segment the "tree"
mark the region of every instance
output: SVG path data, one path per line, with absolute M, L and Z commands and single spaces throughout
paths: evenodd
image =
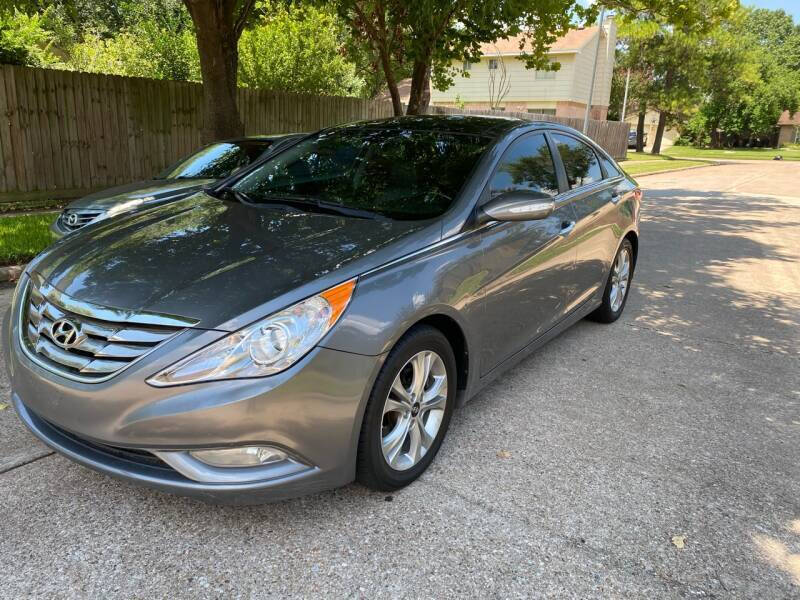
M 510 81 L 504 59 L 503 58 L 496 46 L 494 47 L 496 58 L 490 59 L 495 61 L 495 68 L 490 67 L 489 72 L 488 85 L 490 109 L 494 110 L 498 109 L 503 99 L 510 91 Z
M 481 44 L 522 34 L 521 57 L 528 68 L 558 69 L 547 60 L 547 50 L 558 37 L 579 22 L 592 22 L 599 12 L 596 3 L 586 7 L 576 0 L 457 0 L 450 2 L 439 0 L 419 0 L 412 3 L 405 0 L 336 0 L 339 13 L 350 26 L 354 36 L 363 36 L 380 63 L 396 115 L 402 114 L 402 107 L 397 86 L 398 78 L 394 65 L 409 65 L 412 80 L 407 112 L 412 115 L 424 111 L 427 84 L 431 77 L 438 89 L 446 89 L 458 71 L 452 61 L 479 60 Z M 641 18 L 658 18 L 690 28 L 715 18 L 715 13 L 708 15 L 706 3 L 686 2 L 682 0 L 607 0 L 604 4 L 609 8 L 616 8 Z M 738 5 L 737 0 L 716 0 L 731 6 Z
M 244 131 L 236 101 L 238 62 L 238 42 L 249 16 L 255 4 L 255 0 L 183 0 L 195 26 L 200 65 L 202 76 L 205 113 L 205 124 L 203 136 L 206 140 L 220 139 L 242 135 Z

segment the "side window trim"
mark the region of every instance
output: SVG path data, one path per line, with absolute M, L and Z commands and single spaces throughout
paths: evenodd
M 552 137 L 553 129 L 546 129 L 544 133 L 548 145 L 554 162 L 559 185 L 559 194 L 557 198 L 570 191 L 568 180 L 561 156 Z

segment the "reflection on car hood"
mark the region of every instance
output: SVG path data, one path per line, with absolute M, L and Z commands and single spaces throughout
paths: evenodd
M 117 308 L 153 311 L 198 319 L 198 327 L 229 329 L 231 321 L 305 285 L 324 285 L 320 278 L 342 280 L 376 264 L 376 260 L 392 259 L 394 252 L 404 254 L 417 248 L 409 248 L 409 233 L 439 230 L 420 222 L 360 219 L 324 214 L 298 212 L 280 207 L 256 207 L 218 200 L 200 192 L 188 198 L 104 222 L 88 230 L 80 231 L 57 242 L 30 265 L 57 288 L 77 300 Z
M 162 200 L 173 195 L 190 193 L 217 180 L 211 179 L 157 179 L 131 183 L 107 189 L 90 194 L 72 202 L 68 208 L 94 209 L 107 210 L 121 203 L 138 200 L 143 200 L 142 204 Z

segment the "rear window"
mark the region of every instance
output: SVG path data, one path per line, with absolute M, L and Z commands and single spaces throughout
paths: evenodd
M 481 155 L 492 140 L 476 135 L 398 127 L 385 128 L 352 126 L 325 131 L 306 139 L 270 159 L 234 185 L 233 189 L 245 193 L 249 200 L 258 203 L 277 201 L 282 197 L 326 202 L 380 214 L 393 219 L 412 220 L 432 218 L 443 214 L 451 205 Z
M 619 170 L 612 161 L 605 157 L 601 155 L 600 159 L 601 159 L 604 168 L 608 178 L 613 178 L 621 175 Z
M 603 179 L 601 168 L 597 156 L 592 148 L 575 138 L 554 133 L 552 136 L 561 157 L 571 190 Z

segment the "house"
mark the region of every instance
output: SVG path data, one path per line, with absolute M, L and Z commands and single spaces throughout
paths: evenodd
M 778 121 L 778 146 L 789 143 L 800 143 L 800 110 L 791 116 L 788 110 L 783 112 Z
M 548 51 L 549 60 L 561 64 L 559 71 L 545 71 L 526 69 L 524 61 L 519 60 L 522 36 L 498 40 L 491 44 L 483 44 L 481 61 L 474 63 L 464 62 L 453 63 L 460 70 L 470 76 L 456 75 L 453 85 L 445 91 L 431 90 L 431 105 L 480 109 L 491 108 L 490 102 L 501 110 L 541 113 L 558 116 L 583 118 L 585 112 L 595 55 L 600 37 L 598 62 L 590 116 L 594 119 L 606 119 L 609 104 L 616 42 L 616 27 L 612 18 L 608 18 L 601 27 L 596 26 L 572 30 L 555 42 Z M 507 93 L 497 102 L 499 82 L 504 70 L 507 83 Z M 493 80 L 495 90 L 491 90 Z

